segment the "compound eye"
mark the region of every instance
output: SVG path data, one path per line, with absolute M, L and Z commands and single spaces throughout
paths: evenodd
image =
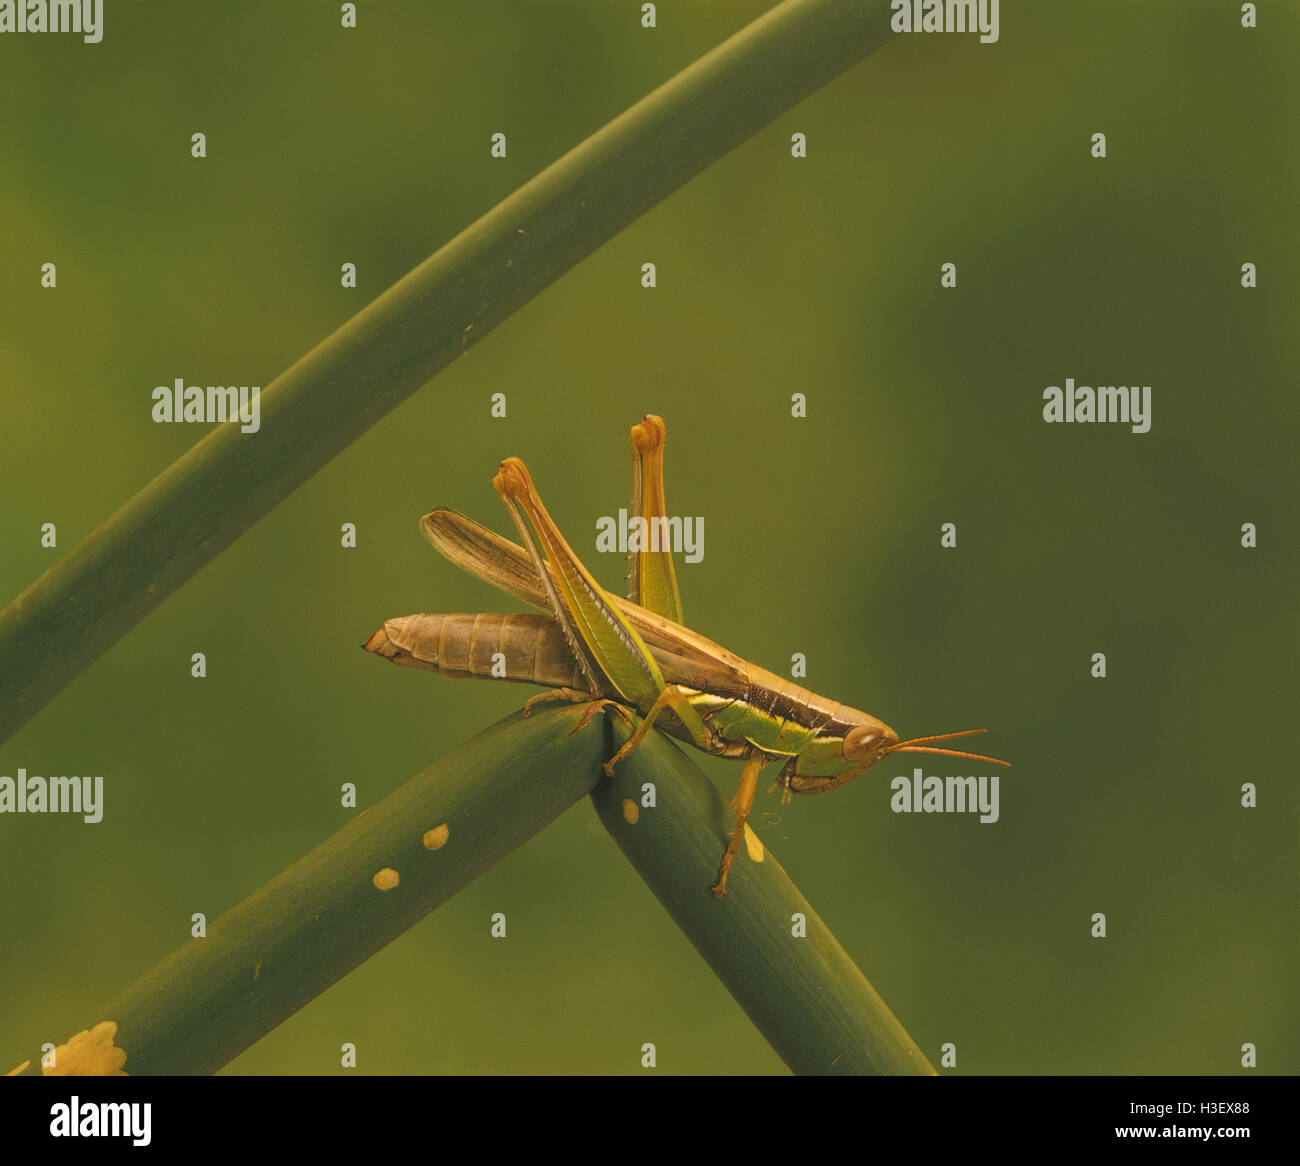
M 878 727 L 867 725 L 861 725 L 852 729 L 845 738 L 844 751 L 846 757 L 852 759 L 862 759 L 870 755 L 880 746 L 884 739 L 884 735 Z

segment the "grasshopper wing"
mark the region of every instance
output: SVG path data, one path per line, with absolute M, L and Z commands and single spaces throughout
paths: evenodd
M 423 517 L 419 526 L 429 542 L 452 563 L 508 594 L 543 611 L 552 611 L 547 592 L 526 550 L 455 510 L 439 507 Z M 752 666 L 726 649 L 686 627 L 620 597 L 606 595 L 636 629 L 674 682 L 733 695 L 744 695 L 751 681 Z
M 439 507 L 420 519 L 421 530 L 430 543 L 452 563 L 519 600 L 547 612 L 551 610 L 546 588 L 526 550 L 455 510 Z

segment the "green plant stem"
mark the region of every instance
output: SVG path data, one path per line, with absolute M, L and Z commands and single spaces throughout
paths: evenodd
M 117 1024 L 115 1044 L 126 1053 L 125 1072 L 132 1075 L 206 1074 L 213 1072 L 434 909 L 586 795 L 602 775 L 600 765 L 611 749 L 602 717 L 570 737 L 581 710 L 569 705 L 499 722 L 405 783 L 209 926 L 205 938 L 192 938 L 134 982 L 80 1026 L 54 1043 L 107 1021 Z M 441 848 L 426 849 L 424 833 L 445 824 L 450 832 Z M 393 889 L 379 890 L 372 878 L 387 867 L 401 879 Z M 24 1072 L 41 1073 L 39 1054 Z
M 644 772 L 620 762 L 612 779 L 598 785 L 592 795 L 600 818 L 644 880 L 789 1068 L 796 1074 L 871 1075 L 935 1074 L 933 1067 L 767 848 L 761 862 L 752 861 L 743 844 L 731 870 L 726 898 L 716 901 L 710 892 L 736 815 L 701 771 L 662 735 L 652 732 L 626 760 L 654 761 L 655 807 L 642 808 Z M 801 917 L 805 935 L 794 934 Z M 638 806 L 634 822 L 628 808 Z
M 697 767 L 674 745 L 654 732 L 605 779 L 600 767 L 627 729 L 608 730 L 603 716 L 572 735 L 583 709 L 567 706 L 500 721 L 403 785 L 212 924 L 203 938 L 192 938 L 54 1044 L 110 1021 L 130 1075 L 207 1074 L 222 1066 L 588 794 L 619 846 L 787 1065 L 796 1073 L 933 1073 L 922 1054 L 770 853 L 757 863 L 742 853 L 732 870 L 729 896 L 719 903 L 710 893 L 734 815 Z M 397 884 L 383 891 L 373 879 L 385 869 L 397 872 Z M 425 834 L 446 825 L 443 844 L 430 850 Z M 38 1054 L 22 1070 L 28 1076 L 43 1072 Z M 655 788 L 655 807 L 641 807 L 647 786 Z M 792 934 L 796 915 L 805 919 L 806 937 Z
M 767 123 L 891 37 L 885 0 L 788 0 L 700 59 L 570 151 L 440 249 L 265 388 L 259 433 L 242 434 L 236 422 L 218 426 L 107 520 L 0 612 L 0 742 L 7 738 L 133 626 L 325 463 L 494 327 L 642 214 Z

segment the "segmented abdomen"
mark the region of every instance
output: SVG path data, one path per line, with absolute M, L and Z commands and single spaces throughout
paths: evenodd
M 402 665 L 436 671 L 452 678 L 497 678 L 552 687 L 589 688 L 558 623 L 550 616 L 527 613 L 480 613 L 472 614 L 421 614 L 391 619 L 364 644 L 366 649 Z

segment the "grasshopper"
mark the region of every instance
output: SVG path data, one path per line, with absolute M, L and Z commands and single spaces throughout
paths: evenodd
M 450 561 L 547 614 L 423 614 L 389 619 L 363 647 L 398 664 L 437 671 L 454 678 L 495 676 L 550 688 L 525 702 L 525 716 L 537 701 L 564 699 L 590 703 L 575 731 L 604 708 L 632 723 L 629 707 L 643 714 L 640 723 L 603 767 L 607 775 L 656 726 L 707 753 L 745 762 L 732 804 L 737 817 L 711 893 L 721 899 L 753 805 L 760 773 L 770 762 L 783 764 L 771 789 L 781 788 L 783 799 L 838 789 L 893 753 L 932 753 L 1006 765 L 997 759 L 933 744 L 984 731 L 975 729 L 904 740 L 880 719 L 816 694 L 744 660 L 685 626 L 669 540 L 663 482 L 664 422 L 649 413 L 631 429 L 636 513 L 659 531 L 658 548 L 632 551 L 629 600 L 605 593 L 572 550 L 549 515 L 524 463 L 516 457 L 502 462 L 493 483 L 522 539 L 520 547 L 454 510 L 437 509 L 420 519 L 422 532 Z

